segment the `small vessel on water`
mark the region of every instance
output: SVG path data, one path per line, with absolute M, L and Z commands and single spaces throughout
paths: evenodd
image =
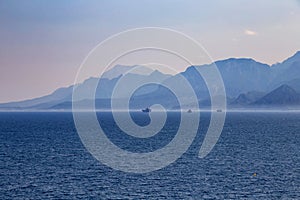
M 186 112 L 188 113 L 192 113 L 192 110 L 190 109 Z
M 142 109 L 142 112 L 147 113 L 151 112 L 151 109 L 148 107 L 144 109 Z

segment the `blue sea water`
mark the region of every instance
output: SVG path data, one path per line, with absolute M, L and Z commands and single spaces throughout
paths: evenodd
M 143 199 L 300 199 L 300 113 L 228 113 L 222 134 L 217 144 L 210 154 L 203 159 L 198 158 L 198 153 L 209 123 L 210 117 L 208 113 L 202 115 L 199 130 L 197 136 L 186 153 L 174 163 L 160 170 L 144 174 L 136 174 L 117 171 L 106 166 L 97 161 L 84 147 L 76 131 L 71 113 L 49 113 L 0 113 L 0 199 Z M 134 152 L 149 152 L 163 147 L 175 136 L 179 121 L 179 113 L 169 113 L 167 122 L 161 134 L 149 139 L 135 139 L 123 134 L 114 122 L 110 113 L 99 113 L 99 120 L 111 141 L 122 148 Z M 132 116 L 137 124 L 144 125 L 150 121 L 146 115 L 136 113 Z

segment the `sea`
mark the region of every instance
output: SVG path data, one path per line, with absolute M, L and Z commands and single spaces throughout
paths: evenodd
M 114 169 L 98 161 L 84 146 L 77 132 L 71 112 L 0 112 L 0 199 L 146 199 L 268 199 L 272 200 L 281 199 L 300 199 L 300 113 L 296 112 L 228 112 L 222 133 L 218 141 L 210 153 L 205 158 L 199 158 L 198 153 L 205 136 L 210 120 L 210 113 L 202 113 L 197 134 L 188 150 L 176 161 L 161 169 L 145 173 L 130 173 Z M 111 113 L 107 112 L 97 113 L 99 123 L 107 136 L 114 144 L 127 151 L 138 152 L 149 152 L 165 147 L 175 136 L 180 123 L 180 113 L 172 112 L 168 113 L 165 125 L 161 132 L 151 138 L 133 138 L 122 132 L 115 122 Z M 144 126 L 148 124 L 150 119 L 147 113 L 132 113 L 132 119 L 139 125 Z

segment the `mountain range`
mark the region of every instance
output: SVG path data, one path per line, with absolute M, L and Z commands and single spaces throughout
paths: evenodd
M 81 99 L 77 99 L 83 105 L 90 103 L 91 99 L 86 98 L 86 94 L 91 90 L 93 84 L 98 84 L 95 96 L 96 97 L 95 104 L 97 109 L 110 109 L 112 93 L 116 85 L 121 78 L 126 78 L 129 87 L 132 82 L 147 81 L 155 80 L 170 85 L 176 86 L 180 84 L 180 77 L 184 77 L 189 82 L 196 94 L 201 108 L 209 108 L 210 104 L 210 100 L 208 90 L 203 79 L 197 71 L 205 71 L 214 64 L 216 65 L 223 79 L 227 97 L 227 104 L 229 109 L 296 109 L 300 108 L 300 51 L 295 54 L 281 63 L 270 65 L 261 63 L 249 58 L 231 58 L 224 60 L 216 61 L 215 63 L 198 66 L 190 66 L 184 71 L 178 74 L 172 75 L 162 73 L 156 70 L 152 70 L 146 67 L 139 67 L 143 70 L 137 73 L 129 71 L 134 67 L 118 65 L 104 73 L 101 78 L 92 77 L 77 85 L 76 88 L 83 94 Z M 68 110 L 72 108 L 72 94 L 74 85 L 68 87 L 60 88 L 48 95 L 41 97 L 24 101 L 4 103 L 0 104 L 0 110 Z M 150 106 L 156 103 L 162 104 L 166 109 L 176 109 L 180 108 L 177 100 L 172 92 L 163 86 L 155 84 L 149 84 L 139 88 L 133 95 L 130 101 L 130 108 L 135 109 L 139 109 Z M 193 105 L 188 103 L 182 107 L 185 109 L 189 108 L 198 109 Z M 124 101 L 121 97 L 116 101 Z M 186 96 L 187 100 L 190 97 Z

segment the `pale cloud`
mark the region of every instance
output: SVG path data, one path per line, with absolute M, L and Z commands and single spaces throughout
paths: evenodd
M 258 35 L 258 33 L 252 30 L 247 29 L 243 31 L 245 32 L 244 33 L 245 35 L 254 36 Z

